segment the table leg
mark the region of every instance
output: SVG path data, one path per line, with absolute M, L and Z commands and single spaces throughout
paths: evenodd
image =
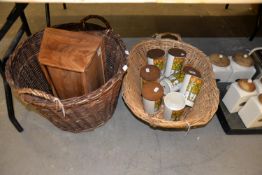
M 13 106 L 12 92 L 11 89 L 6 80 L 5 73 L 5 64 L 9 57 L 16 47 L 22 36 L 25 31 L 28 36 L 31 35 L 31 32 L 28 25 L 26 18 L 24 14 L 24 10 L 27 6 L 29 4 L 23 3 L 16 3 L 14 7 L 8 16 L 6 21 L 0 30 L 0 41 L 1 41 L 3 37 L 4 37 L 18 17 L 20 17 L 22 21 L 22 25 L 13 40 L 11 44 L 8 48 L 7 51 L 2 59 L 0 59 L 0 72 L 3 79 L 6 101 L 7 109 L 9 118 L 12 123 L 19 132 L 23 132 L 23 129 L 16 119 Z
M 27 35 L 28 36 L 32 35 L 31 34 L 31 32 L 26 18 L 24 13 L 23 11 L 20 15 L 21 20 L 23 25 L 23 28 Z

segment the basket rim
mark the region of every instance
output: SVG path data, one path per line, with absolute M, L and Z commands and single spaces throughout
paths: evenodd
M 65 107 L 67 107 L 81 104 L 86 103 L 86 101 L 98 99 L 98 98 L 104 94 L 100 92 L 106 92 L 110 90 L 114 85 L 117 82 L 122 79 L 122 78 L 126 72 L 121 68 L 126 64 L 128 55 L 125 51 L 126 47 L 124 43 L 120 37 L 119 34 L 114 33 L 113 29 L 106 29 L 104 30 L 97 30 L 93 32 L 103 33 L 103 36 L 107 36 L 110 34 L 116 38 L 116 39 L 121 40 L 122 43 L 116 43 L 120 46 L 120 47 L 123 51 L 122 50 L 124 59 L 121 61 L 117 71 L 107 82 L 97 89 L 89 93 L 84 95 L 60 100 L 64 106 Z M 57 98 L 52 95 L 40 90 L 28 88 L 20 88 L 16 86 L 12 77 L 11 71 L 11 65 L 16 56 L 21 50 L 25 44 L 42 32 L 44 31 L 42 30 L 41 30 L 28 37 L 19 44 L 15 50 L 11 55 L 7 61 L 5 68 L 5 71 L 6 79 L 10 86 L 14 91 L 15 92 L 19 94 L 20 89 L 24 90 L 26 89 L 31 90 L 37 93 L 52 99 Z M 80 23 L 64 23 L 66 24 L 61 24 L 53 27 L 57 27 L 67 25 L 83 25 Z M 26 95 L 30 95 L 30 93 L 26 93 Z M 122 49 L 120 45 L 122 44 Z M 74 103 L 71 102 L 73 101 Z
M 199 118 L 192 120 L 187 120 L 187 119 L 179 121 L 171 121 L 160 118 L 154 117 L 158 115 L 158 113 L 157 113 L 152 117 L 151 115 L 147 114 L 143 111 L 144 116 L 140 116 L 135 110 L 137 110 L 133 108 L 135 107 L 130 104 L 128 96 L 127 89 L 128 84 L 127 75 L 124 77 L 123 84 L 123 91 L 122 93 L 123 99 L 126 104 L 135 117 L 143 121 L 151 126 L 155 128 L 159 128 L 178 129 L 183 129 L 187 128 L 204 126 L 208 124 L 210 122 L 214 115 L 217 110 L 219 102 L 219 97 L 220 93 L 217 87 L 215 79 L 215 75 L 213 71 L 212 70 L 212 65 L 208 59 L 207 55 L 204 52 L 192 45 L 183 41 L 177 41 L 170 39 L 154 39 L 150 38 L 148 39 L 144 39 L 139 42 L 135 45 L 132 48 L 128 57 L 128 61 L 130 61 L 130 57 L 132 57 L 135 52 L 136 52 L 137 48 L 143 47 L 143 45 L 145 45 L 151 42 L 171 42 L 174 44 L 182 44 L 183 46 L 191 48 L 204 56 L 211 71 L 211 75 L 212 81 L 215 85 L 210 89 L 212 89 L 212 93 L 216 95 L 217 99 L 213 99 L 213 104 L 214 108 L 210 111 L 209 112 L 209 117 L 207 121 L 203 121 L 204 117 L 203 118 Z

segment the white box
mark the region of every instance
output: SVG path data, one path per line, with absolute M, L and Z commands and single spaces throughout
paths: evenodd
M 237 82 L 230 84 L 230 87 L 222 100 L 225 105 L 230 113 L 234 113 L 239 111 L 246 101 L 251 97 L 257 95 L 257 93 L 256 91 L 250 92 L 244 91 L 246 90 L 241 89 L 237 83 Z
M 262 92 L 262 83 L 260 79 L 256 79 L 253 81 L 256 87 L 256 90 L 258 94 L 261 94 Z
M 248 128 L 258 127 L 262 126 L 262 105 L 259 101 L 257 96 L 253 96 L 255 97 L 251 97 L 243 107 L 238 113 L 245 126 Z
M 228 81 L 231 76 L 233 72 L 232 67 L 231 69 L 231 65 L 230 65 L 226 67 L 220 67 L 213 64 L 212 63 L 213 70 L 215 74 L 216 79 L 219 79 L 219 82 L 228 82 Z
M 231 58 L 233 57 L 229 57 L 230 61 L 231 65 L 230 63 L 232 69 L 232 73 L 229 79 L 227 80 L 230 82 L 234 82 L 239 79 L 251 79 L 256 72 L 256 70 L 254 66 L 249 67 L 245 67 L 238 64 Z

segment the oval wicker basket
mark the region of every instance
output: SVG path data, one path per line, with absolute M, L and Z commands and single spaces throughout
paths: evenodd
M 103 36 L 105 42 L 106 58 L 105 75 L 107 82 L 98 89 L 86 95 L 62 100 L 60 100 L 52 95 L 51 89 L 41 70 L 37 57 L 40 49 L 41 40 L 43 35 L 43 31 L 37 33 L 27 39 L 22 43 L 19 46 L 8 61 L 6 67 L 6 77 L 12 89 L 17 93 L 19 98 L 25 103 L 30 105 L 42 114 L 46 118 L 56 126 L 61 129 L 66 131 L 75 132 L 87 131 L 92 130 L 102 125 L 111 118 L 116 107 L 121 86 L 123 77 L 125 73 L 122 68 L 127 62 L 127 56 L 125 53 L 126 48 L 119 35 L 114 33 L 106 20 L 99 16 L 93 15 L 85 18 L 79 23 L 72 23 L 53 26 L 57 28 L 75 31 L 87 31 L 91 30 L 94 34 Z M 98 19 L 106 25 L 106 28 L 95 24 L 86 23 L 86 21 L 93 18 Z
M 202 52 L 196 48 L 188 44 L 181 42 L 173 40 L 167 39 L 150 39 L 152 40 L 143 41 L 139 43 L 132 49 L 130 53 L 128 62 L 129 68 L 127 74 L 124 79 L 123 86 L 123 98 L 128 107 L 129 107 L 136 117 L 147 123 L 153 127 L 166 128 L 175 128 L 179 129 L 193 127 L 197 127 L 205 125 L 211 120 L 217 109 L 219 101 L 219 92 L 217 88 L 216 83 L 210 62 L 208 60 L 206 55 Z M 148 114 L 144 112 L 141 94 L 140 79 L 140 68 L 147 63 L 146 54 L 148 50 L 155 48 L 160 48 L 166 51 L 173 47 L 181 48 L 187 52 L 187 56 L 185 64 L 189 64 L 200 71 L 204 82 L 203 86 L 195 102 L 195 105 L 191 108 L 187 107 L 182 117 L 182 121 L 168 121 L 163 118 L 163 105 L 159 112 L 153 116 Z

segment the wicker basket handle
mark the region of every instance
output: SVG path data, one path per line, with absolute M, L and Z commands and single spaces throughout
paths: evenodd
M 54 110 L 61 110 L 64 118 L 65 116 L 65 111 L 64 106 L 61 102 L 59 98 L 55 97 L 53 97 L 53 96 L 46 93 L 42 91 L 28 88 L 22 88 L 15 91 L 17 92 L 19 96 L 28 94 L 26 95 L 36 96 L 36 97 L 45 99 L 51 102 L 56 103 L 56 109 Z M 38 105 L 43 107 L 46 105 L 42 103 L 38 103 L 36 102 Z M 25 99 L 24 101 L 22 96 L 21 99 L 25 102 L 26 102 Z
M 97 19 L 101 21 L 106 27 L 108 29 L 112 29 L 111 25 L 109 23 L 104 17 L 97 15 L 91 15 L 84 17 L 81 21 L 81 22 L 83 25 L 84 28 L 86 22 L 91 19 Z
M 45 92 L 39 90 L 27 88 L 23 88 L 16 90 L 16 91 L 20 97 L 20 95 L 22 95 L 27 94 L 39 97 L 40 98 L 42 98 L 48 100 L 53 101 L 53 99 L 54 97 L 50 95 L 45 93 Z
M 180 41 L 182 41 L 181 36 L 179 34 L 168 32 L 164 32 L 166 33 L 155 33 L 152 37 L 156 39 L 170 39 Z

